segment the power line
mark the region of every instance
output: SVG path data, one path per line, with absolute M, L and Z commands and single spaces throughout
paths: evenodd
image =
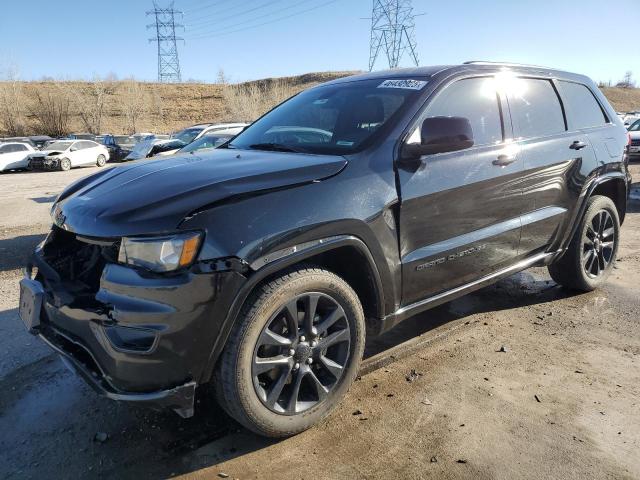
M 404 53 L 408 53 L 414 64 L 418 67 L 417 48 L 414 31 L 415 23 L 411 0 L 373 0 L 373 6 L 370 39 L 370 48 L 369 71 L 373 69 L 380 51 L 383 47 L 387 57 L 389 68 L 397 68 Z
M 213 7 L 217 7 L 221 4 L 222 4 L 227 2 L 231 0 L 219 0 L 221 1 L 217 1 L 214 3 L 208 3 L 204 5 L 200 5 L 201 2 L 196 3 L 196 5 L 189 9 L 185 10 L 185 14 L 189 15 L 193 12 L 207 9 Z
M 194 23 L 196 22 L 209 21 L 216 20 L 221 13 L 224 14 L 231 12 L 233 12 L 231 16 L 240 15 L 244 13 L 243 11 L 236 12 L 237 9 L 241 9 L 256 0 L 249 0 L 246 2 L 228 7 L 221 8 L 217 10 L 210 12 L 198 13 L 197 16 L 187 16 L 187 19 L 194 18 Z M 274 2 L 266 2 L 265 4 L 260 6 L 259 8 L 266 6 Z
M 195 40 L 218 37 L 227 35 L 256 28 L 290 18 L 299 15 L 313 11 L 333 3 L 337 2 L 339 0 L 330 0 L 319 5 L 288 15 L 277 18 L 270 21 L 264 22 L 249 26 L 237 29 L 215 33 L 211 32 L 211 34 L 203 34 L 190 37 L 190 39 Z
M 286 6 L 286 7 L 274 10 L 264 13 L 257 17 L 253 17 L 243 21 L 239 22 L 234 22 L 233 24 L 213 29 L 206 32 L 196 32 L 196 35 L 201 35 L 209 33 L 220 33 L 220 31 L 228 30 L 230 28 L 235 28 L 240 25 L 244 25 L 252 22 L 259 21 L 265 18 L 265 17 L 269 17 L 285 11 L 293 9 L 304 4 L 308 4 L 308 0 L 302 0 L 295 4 Z M 215 24 L 212 21 L 207 24 L 200 27 L 195 27 L 200 29 L 205 28 L 209 28 Z
M 182 15 L 182 12 L 175 10 L 173 0 L 166 8 L 160 8 L 155 1 L 153 3 L 154 9 L 146 12 L 146 16 L 153 15 L 155 19 L 155 23 L 147 25 L 147 29 L 155 29 L 155 38 L 150 38 L 149 41 L 157 43 L 158 66 L 158 82 L 162 83 L 181 82 L 181 74 L 177 46 L 177 41 L 184 39 L 176 37 L 175 30 L 184 26 L 175 22 L 175 15 Z
M 214 19 L 206 20 L 202 20 L 190 23 L 187 24 L 187 27 L 201 28 L 210 26 L 214 23 L 219 23 L 229 19 L 236 18 L 242 15 L 253 12 L 266 7 L 269 7 L 282 0 L 274 0 L 274 1 L 266 3 L 250 9 L 230 15 L 219 17 L 215 17 Z M 286 9 L 291 7 L 291 6 L 284 8 Z M 268 13 L 265 15 L 269 15 Z

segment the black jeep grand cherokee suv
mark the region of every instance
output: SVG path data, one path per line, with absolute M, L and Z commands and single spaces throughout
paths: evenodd
M 51 212 L 56 225 L 36 251 L 21 285 L 20 313 L 28 328 L 51 346 L 95 388 L 110 398 L 170 407 L 185 417 L 193 414 L 195 387 L 212 381 L 223 409 L 249 429 L 267 436 L 286 436 L 302 431 L 326 416 L 344 395 L 357 374 L 366 335 L 378 335 L 408 317 L 534 265 L 547 265 L 553 280 L 574 290 L 593 290 L 605 280 L 614 263 L 630 180 L 626 165 L 627 136 L 619 118 L 593 83 L 586 77 L 538 67 L 472 62 L 465 64 L 366 74 L 333 81 L 300 93 L 262 117 L 220 150 L 111 168 L 74 183 L 59 196 Z

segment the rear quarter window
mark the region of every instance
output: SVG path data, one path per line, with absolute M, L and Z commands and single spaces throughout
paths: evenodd
M 517 137 L 524 138 L 530 138 L 548 136 L 566 131 L 561 104 L 551 81 L 542 79 L 519 78 L 514 83 L 514 87 L 508 92 L 510 109 Z
M 565 81 L 558 81 L 558 87 L 567 111 L 569 123 L 572 128 L 579 129 L 601 126 L 609 122 L 599 104 L 590 89 L 582 84 Z

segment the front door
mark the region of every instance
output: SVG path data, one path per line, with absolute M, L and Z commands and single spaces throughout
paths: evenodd
M 511 123 L 506 112 L 506 102 L 497 92 L 495 79 L 491 77 L 479 77 L 459 80 L 445 87 L 429 103 L 416 124 L 417 131 L 425 118 L 441 116 L 466 117 L 471 123 L 475 144 L 467 150 L 423 156 L 423 165 L 414 171 L 404 168 L 398 170 L 401 201 L 400 214 L 400 244 L 403 285 L 403 306 L 467 283 L 494 272 L 512 263 L 517 258 L 521 229 L 521 216 L 524 210 L 521 184 L 522 162 L 510 141 Z M 418 141 L 419 134 L 409 134 L 407 142 Z

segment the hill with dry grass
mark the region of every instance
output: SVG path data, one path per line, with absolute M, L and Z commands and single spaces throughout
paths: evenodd
M 0 134 L 7 135 L 41 134 L 60 135 L 72 132 L 113 133 L 128 133 L 145 131 L 158 132 L 171 132 L 191 124 L 206 122 L 237 121 L 250 121 L 293 94 L 317 84 L 359 72 L 320 72 L 291 77 L 271 78 L 238 84 L 217 83 L 213 84 L 165 84 L 138 82 L 134 80 L 83 82 L 0 82 Z M 607 87 L 602 90 L 617 111 L 640 110 L 640 89 Z

